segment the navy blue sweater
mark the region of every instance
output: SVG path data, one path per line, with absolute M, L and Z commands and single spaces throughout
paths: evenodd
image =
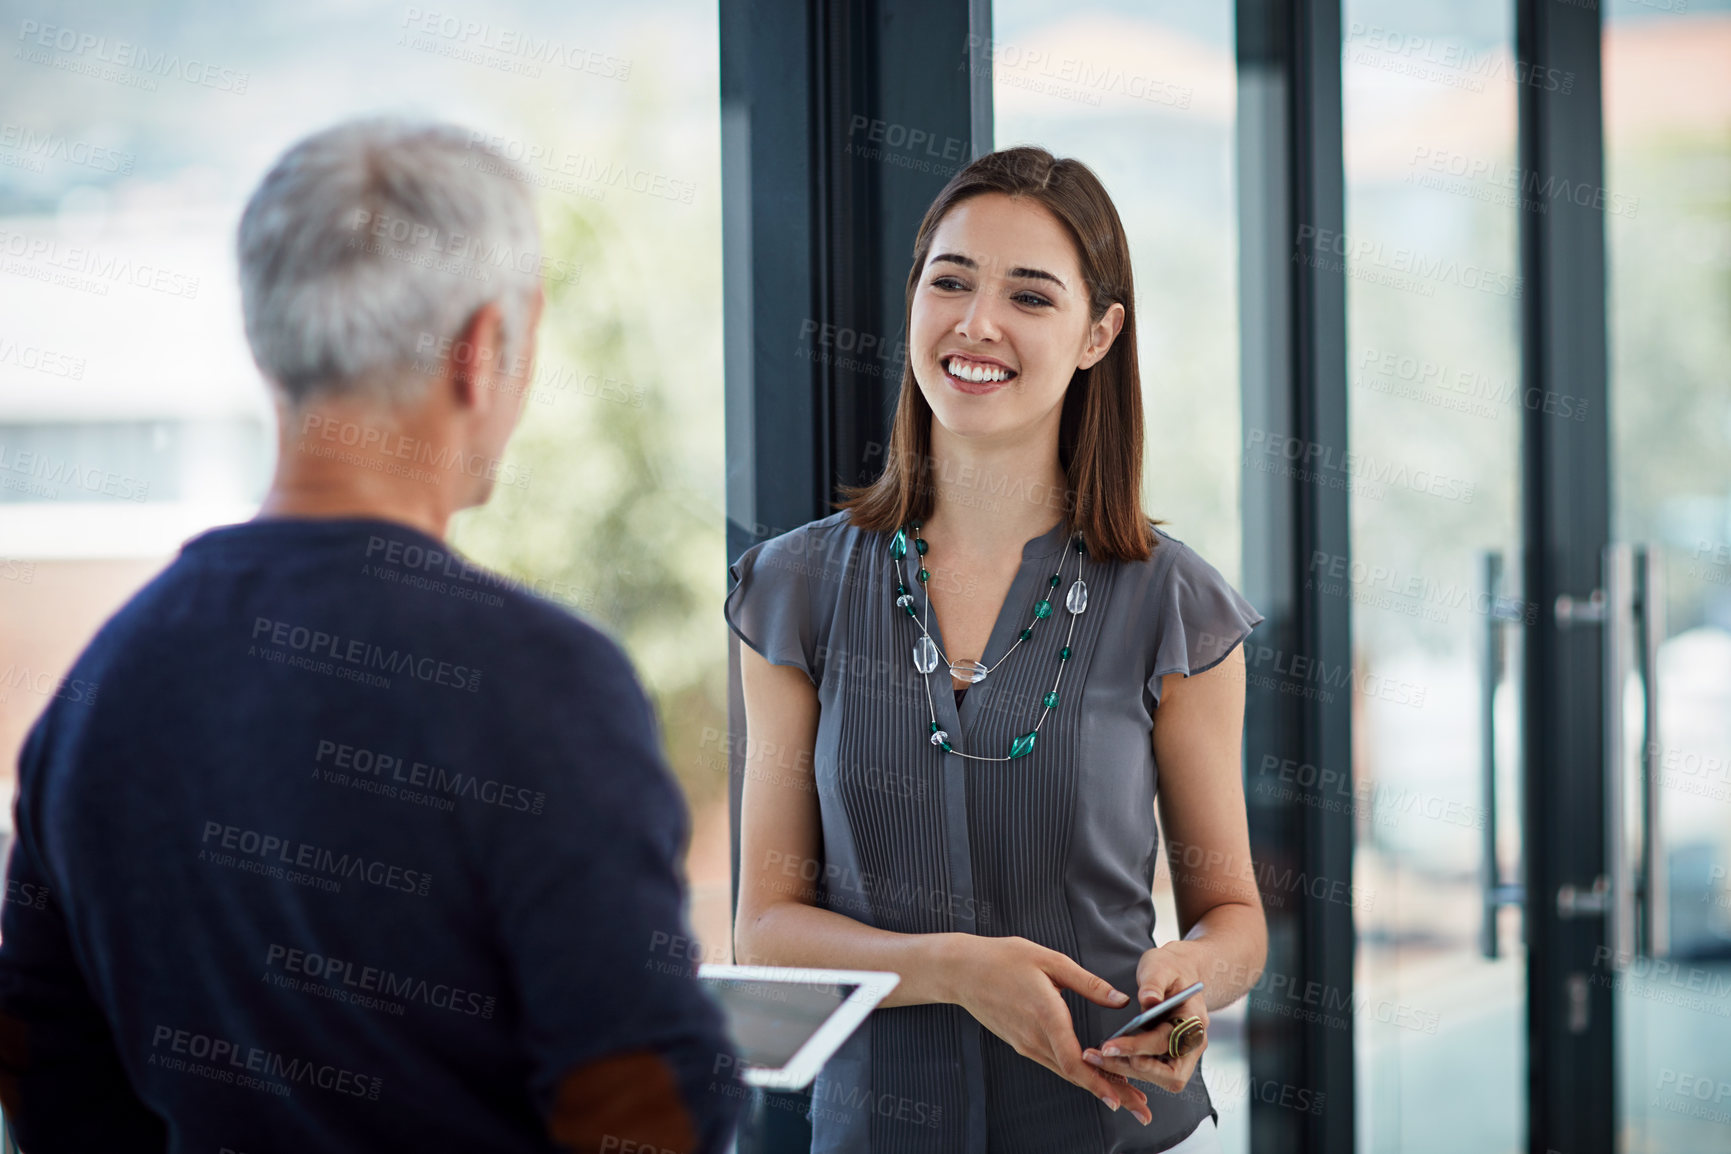
M 683 802 L 660 758 L 652 710 L 618 647 L 568 612 L 466 561 L 437 539 L 389 521 L 261 520 L 204 533 L 101 629 L 26 740 L 0 940 L 0 1045 L 21 1107 L 12 1122 L 29 1152 L 197 1152 L 552 1151 L 546 1124 L 556 1083 L 573 1067 L 617 1053 L 651 1048 L 669 1063 L 706 1150 L 720 1148 L 731 1128 L 739 1092 L 719 1012 L 694 981 L 677 861 L 688 827 Z

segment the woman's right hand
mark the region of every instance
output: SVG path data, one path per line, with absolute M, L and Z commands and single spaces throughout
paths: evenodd
M 1106 1073 L 1085 1062 L 1061 989 L 1071 989 L 1099 1005 L 1117 1009 L 1126 1006 L 1130 998 L 1064 954 L 1023 938 L 952 935 L 954 1001 L 1022 1056 L 1031 1059 L 1096 1096 L 1114 1110 L 1123 1105 L 1145 1125 L 1152 1120 L 1145 1095 L 1120 1075 Z

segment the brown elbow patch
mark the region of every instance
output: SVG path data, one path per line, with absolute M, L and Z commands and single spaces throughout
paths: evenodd
M 550 1137 L 560 1148 L 584 1154 L 692 1154 L 698 1140 L 673 1071 L 661 1054 L 646 1050 L 611 1056 L 568 1071 L 556 1087 L 549 1126 Z

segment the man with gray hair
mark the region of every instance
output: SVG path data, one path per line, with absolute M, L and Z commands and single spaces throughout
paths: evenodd
M 247 339 L 276 399 L 280 428 L 277 473 L 257 519 L 202 534 L 101 629 L 69 675 L 101 691 L 52 701 L 24 744 L 0 943 L 0 1101 L 28 1154 L 63 1152 L 715 1151 L 727 1143 L 740 1093 L 720 1014 L 693 978 L 678 861 L 689 827 L 682 800 L 661 759 L 652 710 L 621 651 L 590 625 L 454 553 L 443 541 L 450 516 L 522 477 L 500 459 L 530 382 L 545 265 L 523 176 L 480 137 L 442 126 L 368 119 L 306 138 L 280 159 L 247 204 L 238 234 Z

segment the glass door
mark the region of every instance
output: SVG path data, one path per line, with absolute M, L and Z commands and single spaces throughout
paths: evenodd
M 1520 828 L 1517 624 L 1530 612 L 1519 596 L 1521 387 L 1519 345 L 1517 82 L 1512 5 L 1435 0 L 1345 0 L 1342 72 L 1346 205 L 1344 234 L 1299 239 L 1306 258 L 1345 264 L 1350 453 L 1320 468 L 1350 495 L 1352 556 L 1312 555 L 1307 580 L 1350 603 L 1354 653 L 1352 766 L 1293 767 L 1333 786 L 1323 797 L 1352 811 L 1357 831 L 1353 863 L 1357 949 L 1353 996 L 1359 1154 L 1515 1154 L 1526 1149 L 1526 965 L 1518 909 Z
M 1674 3 L 1652 6 L 1607 5 L 1603 35 L 1611 439 L 1612 558 L 1608 573 L 1622 741 L 1612 768 L 1622 803 L 1616 861 L 1628 898 L 1594 979 L 1612 984 L 1617 1000 L 1618 1149 L 1626 1154 L 1704 1154 L 1731 1149 L 1731 755 L 1731 377 L 1731 95 L 1723 65 L 1731 51 L 1731 15 Z

